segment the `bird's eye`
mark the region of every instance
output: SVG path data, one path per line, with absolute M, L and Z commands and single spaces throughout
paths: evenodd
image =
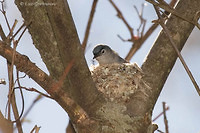
M 103 48 L 101 51 L 102 54 L 106 52 L 105 51 Z

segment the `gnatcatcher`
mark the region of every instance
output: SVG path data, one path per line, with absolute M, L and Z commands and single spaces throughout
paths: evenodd
M 93 55 L 94 55 L 93 59 L 96 59 L 98 61 L 99 65 L 111 64 L 116 63 L 120 64 L 124 63 L 128 63 L 128 62 L 119 56 L 116 52 L 112 50 L 109 46 L 101 44 L 98 44 L 93 50 Z

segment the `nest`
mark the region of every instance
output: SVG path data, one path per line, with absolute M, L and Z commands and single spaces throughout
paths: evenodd
M 112 64 L 97 66 L 93 66 L 91 72 L 93 80 L 95 83 L 98 90 L 104 95 L 107 100 L 112 100 L 110 101 L 117 100 L 125 100 L 125 101 L 130 99 L 130 96 L 134 94 L 142 84 L 141 80 L 143 73 L 142 75 L 142 70 L 138 67 L 136 63 L 133 64 L 129 63 L 125 63 L 123 64 Z

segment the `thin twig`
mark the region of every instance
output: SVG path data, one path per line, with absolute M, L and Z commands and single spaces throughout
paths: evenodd
M 161 116 L 165 113 L 163 112 L 162 112 L 156 116 L 152 121 L 154 122 L 155 121 Z M 169 106 L 168 105 L 165 109 L 165 111 L 169 110 Z
M 43 98 L 43 97 L 40 93 L 35 99 L 35 101 L 34 99 L 31 105 L 30 105 L 28 109 L 26 109 L 26 111 L 23 116 L 21 120 L 21 124 L 22 123 L 24 122 L 26 117 L 28 114 L 32 109 L 37 102 Z M 16 127 L 13 128 L 16 129 Z
M 48 98 L 53 99 L 52 97 L 48 95 L 41 92 L 34 88 L 27 88 L 22 86 L 20 87 L 15 87 L 15 89 L 21 89 L 19 88 L 24 89 L 25 89 L 25 90 L 38 93 L 43 96 Z
M 194 22 L 194 20 L 189 20 L 191 19 L 185 18 L 180 12 L 179 14 L 176 10 L 175 12 L 175 9 L 171 8 L 168 4 L 163 4 L 163 1 L 162 3 L 158 3 L 153 0 L 145 0 L 148 2 L 154 5 L 155 6 L 157 6 L 165 10 L 166 11 L 170 12 L 171 13 L 177 17 L 182 18 L 180 19 L 184 19 L 183 20 L 195 25 L 199 30 L 200 28 L 200 24 L 199 26 L 198 22 Z M 195 15 L 194 18 L 196 17 Z
M 158 26 L 159 25 L 158 23 L 154 23 L 147 31 L 144 35 L 145 36 L 141 36 L 143 37 L 138 39 L 140 40 L 137 40 L 129 51 L 126 57 L 124 58 L 128 61 L 130 61 L 130 60 L 137 51 L 142 45 L 149 37 Z M 176 4 L 177 0 L 172 0 L 169 5 L 172 7 Z M 170 14 L 166 11 L 165 10 L 164 14 L 168 15 Z
M 169 133 L 168 124 L 168 122 L 166 114 L 166 109 L 165 111 L 166 107 L 166 103 L 165 102 L 161 103 L 163 104 L 163 113 L 165 126 L 165 133 Z
M 22 32 L 17 40 L 17 42 L 19 42 L 21 38 L 29 26 L 31 25 L 32 21 L 25 27 L 25 28 Z M 23 25 L 22 24 L 22 26 L 23 26 Z
M 88 21 L 85 33 L 84 39 L 82 43 L 82 47 L 84 52 L 85 52 L 88 40 L 91 27 L 92 22 L 94 17 L 94 12 L 95 14 L 96 7 L 98 0 L 94 0 L 92 6 L 92 7 Z
M 24 98 L 21 86 L 19 79 L 20 78 L 19 75 L 19 71 L 16 71 L 17 78 L 16 82 L 17 81 L 19 88 L 22 100 L 22 110 L 18 118 L 14 121 L 13 122 L 13 123 L 16 122 L 21 119 L 22 116 L 24 111 Z
M 124 23 L 128 29 L 129 33 L 130 33 L 132 42 L 136 41 L 135 40 L 134 37 L 133 28 L 129 25 L 127 21 L 124 17 L 122 13 L 112 0 L 109 0 L 109 1 L 115 9 L 117 11 L 117 15 Z
M 20 31 L 25 25 L 25 23 L 23 23 L 20 27 L 12 37 L 11 40 L 15 39 L 14 38 Z
M 6 23 L 10 32 L 11 29 L 7 18 L 5 9 L 4 8 L 4 4 L 5 0 L 2 1 L 0 1 L 1 3 L 2 9 L 0 10 L 4 16 L 4 17 L 6 21 Z
M 5 110 L 5 114 L 8 114 L 8 120 L 11 121 L 11 103 L 10 105 L 11 101 L 10 103 L 10 98 L 8 98 L 8 102 L 7 102 Z M 12 75 L 10 71 L 10 64 L 7 60 L 8 73 L 9 79 L 9 93 L 10 95 L 10 91 L 12 87 L 11 81 L 12 82 L 14 81 L 11 79 L 13 79 Z M 7 39 L 7 38 L 0 24 L 0 33 L 1 37 L 4 42 L 5 43 Z M 4 10 L 3 4 L 4 0 L 2 2 L 1 0 L 2 8 L 1 12 L 4 14 L 6 12 L 2 11 Z M 9 29 L 10 31 L 10 26 Z M 9 24 L 8 25 L 9 27 Z
M 11 105 L 10 107 L 11 103 L 11 98 L 13 83 L 13 68 L 10 62 L 7 61 L 8 74 L 9 82 L 9 87 L 8 100 L 6 108 L 8 107 L 8 120 L 11 120 L 11 115 L 10 117 L 11 109 Z M 12 55 L 12 61 L 13 59 L 13 53 Z
M 35 133 L 39 133 L 39 131 L 41 127 L 38 127 L 36 124 L 33 129 L 32 129 L 30 133 L 33 133 L 35 130 Z
M 132 27 L 129 25 L 127 21 L 124 17 L 122 13 L 112 0 L 109 0 L 110 2 L 117 12 L 117 16 L 123 21 L 127 28 L 130 34 L 131 38 L 127 40 L 123 39 L 122 37 L 118 35 L 119 38 L 123 41 L 128 41 L 132 42 L 132 47 L 125 59 L 128 61 L 130 60 L 133 55 L 131 54 L 134 54 L 140 47 L 142 43 L 139 42 L 141 42 L 141 38 L 137 36 L 134 36 L 134 32 Z M 136 11 L 138 14 L 140 19 L 140 16 L 142 16 L 137 9 L 136 7 Z M 139 34 L 139 31 L 138 32 Z
M 26 117 L 31 110 L 37 102 L 43 98 L 41 94 L 39 94 L 32 103 L 29 107 L 24 114 L 22 119 L 21 120 L 22 124 L 23 123 Z
M 12 56 L 12 60 L 11 63 L 7 61 L 8 66 L 9 80 L 9 88 L 8 103 L 8 110 L 9 108 L 8 112 L 10 115 L 10 104 L 12 105 L 12 109 L 14 114 L 15 120 L 16 118 L 16 122 L 17 128 L 19 133 L 23 133 L 23 132 L 20 120 L 18 119 L 19 117 L 18 109 L 17 108 L 15 96 L 14 89 L 13 75 L 13 71 L 14 63 L 16 52 L 16 47 L 17 45 L 14 41 L 13 45 L 14 45 Z
M 21 34 L 17 41 L 14 41 L 14 37 L 11 37 L 13 38 L 9 41 L 13 40 L 14 49 L 14 51 L 12 55 L 12 60 L 11 65 L 9 62 L 8 64 L 10 65 L 9 74 L 11 76 L 8 76 L 13 78 L 9 80 L 9 84 L 10 88 L 8 99 L 9 99 L 8 102 L 8 112 L 10 115 L 10 103 L 15 107 L 13 107 L 13 111 L 15 115 L 15 121 L 13 121 L 13 123 L 16 122 L 17 124 L 18 132 L 22 132 L 21 124 L 20 122 L 20 118 L 22 117 L 24 110 L 24 99 L 21 87 L 19 80 L 18 74 L 18 70 L 17 73 L 17 81 L 20 91 L 20 92 L 22 99 L 22 110 L 19 116 L 19 113 L 18 115 L 17 107 L 15 102 L 14 91 L 13 74 L 13 69 L 15 57 L 16 52 L 16 48 L 18 44 L 18 43 L 23 35 L 27 28 L 28 27 L 26 27 Z M 7 40 L 9 40 L 10 36 L 14 35 L 13 34 L 14 29 L 17 23 L 17 21 L 16 19 L 12 27 L 8 36 L 7 35 Z M 13 103 L 9 100 L 12 99 Z M 20 30 L 22 26 L 21 26 L 19 30 L 18 31 Z M 9 118 L 11 117 L 8 114 Z
M 161 133 L 165 133 L 164 132 L 158 129 L 157 132 Z
M 8 72 L 9 78 L 9 89 L 8 100 L 7 104 L 8 110 L 8 120 L 12 121 L 11 120 L 11 115 L 10 117 L 11 110 L 11 106 L 12 104 L 12 108 L 14 115 L 14 116 L 16 120 L 15 123 L 16 121 L 16 125 L 19 133 L 22 133 L 23 132 L 20 120 L 18 119 L 19 117 L 19 115 L 16 102 L 14 90 L 13 72 L 14 63 L 16 51 L 17 43 L 15 42 L 13 42 L 14 47 L 13 49 L 11 62 L 10 63 L 7 59 Z M 12 29 L 10 29 L 10 32 L 6 40 L 10 39 L 9 38 L 9 35 L 12 35 L 12 33 L 16 25 L 17 21 L 15 21 L 12 27 Z M 9 42 L 10 44 L 10 41 Z
M 72 99 L 67 92 L 64 92 L 64 90 L 62 86 L 61 85 L 59 89 L 58 86 L 57 88 L 58 84 L 51 76 L 49 76 L 44 72 L 40 69 L 25 56 L 20 54 L 21 53 L 16 52 L 16 57 L 15 62 L 14 62 L 17 69 L 18 70 L 27 74 L 34 80 L 57 101 L 60 102 L 62 102 L 62 107 L 64 106 L 69 115 L 71 119 L 74 123 L 81 123 L 86 125 L 90 124 L 94 122 L 88 115 L 83 108 Z M 1 41 L 0 42 L 0 54 L 10 62 L 12 62 L 12 56 L 13 50 L 10 46 L 6 45 Z M 26 68 L 21 66 L 25 64 L 26 64 Z M 66 69 L 72 67 L 66 67 Z
M 15 20 L 14 23 L 11 29 L 10 30 L 10 31 L 7 37 L 7 39 L 8 41 L 13 34 L 13 32 L 18 22 L 15 18 Z
M 188 75 L 190 78 L 199 96 L 200 96 L 200 89 L 197 83 L 188 67 L 184 59 L 176 46 L 176 45 L 173 40 L 171 36 L 170 32 L 166 26 L 165 26 L 163 18 L 159 11 L 158 7 L 156 6 L 154 6 L 155 9 L 159 19 L 158 21 L 161 26 L 163 29 L 163 30 L 169 39 L 171 44 L 178 56 Z
M 140 24 L 137 30 L 138 34 L 137 32 L 138 36 L 137 34 L 138 37 L 142 37 L 143 35 L 146 23 L 146 19 L 143 18 L 144 4 L 143 2 L 142 7 L 140 13 L 135 5 L 134 4 L 134 9 L 135 9 L 138 16 L 140 20 Z M 140 30 L 141 26 L 142 28 L 141 33 Z
M 17 78 L 14 83 L 15 85 L 17 82 L 17 80 L 22 79 L 26 77 L 26 73 L 24 76 L 20 77 Z
M 125 40 L 126 39 L 122 38 L 119 34 L 117 35 L 121 41 L 126 42 L 133 42 L 129 39 Z
M 6 36 L 2 28 L 1 23 L 0 25 L 0 35 L 2 39 L 2 40 L 6 40 Z

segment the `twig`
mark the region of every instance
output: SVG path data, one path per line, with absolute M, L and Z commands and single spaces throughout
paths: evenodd
M 15 87 L 15 89 L 21 89 L 19 88 L 24 89 L 25 89 L 25 90 L 38 93 L 43 96 L 48 98 L 53 99 L 52 97 L 48 95 L 41 92 L 34 88 L 27 88 L 22 86 L 20 87 Z
M 16 56 L 15 61 L 14 63 L 17 69 L 18 70 L 25 73 L 30 77 L 37 83 L 58 102 L 60 103 L 62 107 L 65 107 L 66 111 L 67 111 L 69 116 L 73 122 L 74 123 L 81 123 L 84 125 L 88 125 L 95 121 L 90 119 L 90 118 L 83 108 L 72 99 L 67 92 L 64 92 L 64 90 L 61 85 L 61 88 L 56 87 L 58 84 L 53 78 L 49 76 L 44 72 L 40 69 L 25 56 L 20 54 L 21 53 L 16 52 Z M 12 59 L 12 56 L 13 50 L 10 46 L 6 45 L 2 42 L 0 40 L 0 55 L 1 55 L 9 61 L 13 60 Z M 25 65 L 26 63 L 26 67 L 22 67 Z M 68 68 L 67 66 L 66 69 Z
M 23 133 L 23 132 L 20 120 L 18 119 L 19 117 L 18 109 L 17 108 L 15 96 L 14 89 L 13 74 L 13 70 L 15 57 L 16 51 L 16 45 L 17 47 L 16 43 L 12 43 L 14 44 L 14 48 L 12 49 L 14 49 L 12 54 L 11 63 L 7 60 L 8 71 L 9 77 L 9 87 L 8 102 L 8 119 L 11 120 L 10 114 L 11 108 L 10 110 L 10 105 L 12 105 L 12 109 L 14 114 L 15 120 L 16 118 L 16 122 L 17 128 L 19 133 Z
M 7 37 L 7 40 L 10 40 L 10 38 L 13 34 L 14 29 L 16 26 L 18 21 L 15 19 L 14 23 L 11 29 L 10 30 L 10 31 Z
M 158 129 L 157 132 L 161 133 L 165 133 L 164 132 Z
M 17 40 L 17 42 L 19 42 L 21 38 L 29 26 L 31 25 L 32 21 L 25 27 L 25 28 L 22 32 Z M 22 26 L 23 26 L 23 25 L 22 24 Z M 19 30 L 20 30 L 20 29 L 19 28 Z
M 166 107 L 166 103 L 164 101 L 163 104 L 163 113 L 165 126 L 165 133 L 169 133 L 168 124 L 168 122 L 166 114 L 166 109 L 165 111 Z
M 4 4 L 5 0 L 2 1 L 0 1 L 1 3 L 2 9 L 0 10 L 4 16 L 4 17 L 6 21 L 6 23 L 10 32 L 11 29 L 7 18 L 5 9 L 4 8 Z
M 173 40 L 171 36 L 170 32 L 166 26 L 165 26 L 162 16 L 159 11 L 158 7 L 156 6 L 154 6 L 155 9 L 159 19 L 158 22 L 161 26 L 163 29 L 163 30 L 169 39 L 171 43 L 171 44 L 178 56 L 188 75 L 190 78 L 199 96 L 200 96 L 200 89 L 192 74 L 187 65 L 181 54 L 176 46 L 176 45 Z
M 183 16 L 181 16 L 183 15 L 177 12 L 167 4 L 159 3 L 158 3 L 153 0 L 145 0 L 148 2 L 154 5 L 155 6 L 157 6 L 165 10 L 166 11 L 167 11 L 180 18 L 190 23 L 195 25 L 199 30 L 200 28 L 200 24 L 199 26 L 198 21 L 194 22 L 194 20 L 189 20 L 191 19 L 186 18 Z M 193 17 L 196 18 L 196 16 Z
M 144 35 L 143 37 L 142 35 L 142 39 L 141 37 L 138 42 L 137 40 L 129 51 L 126 57 L 124 58 L 128 61 L 130 61 L 130 60 L 137 51 L 142 45 L 149 37 L 158 26 L 158 23 L 154 23 L 147 31 Z M 177 0 L 173 0 L 170 2 L 170 6 L 172 7 L 176 4 Z M 163 13 L 168 15 L 170 14 L 166 11 Z
M 122 38 L 119 34 L 117 35 L 119 38 L 120 39 L 124 42 L 133 42 L 129 39 L 125 40 L 126 39 Z
M 16 103 L 15 95 L 14 91 L 13 87 L 14 89 L 13 74 L 13 70 L 15 57 L 17 44 L 16 42 L 13 42 L 14 47 L 13 50 L 14 48 L 12 55 L 12 57 L 10 63 L 7 59 L 8 72 L 9 76 L 9 88 L 8 101 L 7 106 L 8 104 L 8 120 L 11 120 L 10 111 L 11 113 L 11 106 L 9 105 L 12 105 L 12 108 L 14 115 L 16 121 L 13 122 L 16 122 L 16 125 L 19 133 L 22 133 L 23 132 L 20 120 L 18 118 L 20 117 L 18 111 Z M 10 36 L 12 36 L 13 31 L 17 23 L 16 19 L 11 29 L 10 28 L 10 32 L 6 40 L 4 40 L 6 44 L 11 42 L 9 40 Z M 7 42 L 8 41 L 10 42 Z
M 117 15 L 124 23 L 128 29 L 131 36 L 132 43 L 133 42 L 135 41 L 134 37 L 133 28 L 129 25 L 127 21 L 124 17 L 120 10 L 119 9 L 112 0 L 109 0 L 109 1 L 115 9 L 117 11 Z
M 20 81 L 19 83 L 18 70 L 17 73 L 17 82 L 19 86 L 20 90 L 20 92 L 22 99 L 22 111 L 19 116 L 18 112 L 17 107 L 15 100 L 14 91 L 13 74 L 13 69 L 15 57 L 16 52 L 16 48 L 18 44 L 18 43 L 23 35 L 25 31 L 28 28 L 26 27 L 21 34 L 17 41 L 14 41 L 13 39 L 14 51 L 12 55 L 12 60 L 11 64 L 9 63 L 8 62 L 9 66 L 9 84 L 10 88 L 8 99 L 9 99 L 8 101 L 8 112 L 10 115 L 10 103 L 11 103 L 13 107 L 13 111 L 15 116 L 15 121 L 13 121 L 13 123 L 16 122 L 17 124 L 18 132 L 22 132 L 21 124 L 20 122 L 20 118 L 22 117 L 24 110 L 24 99 L 23 94 L 21 88 Z M 13 34 L 13 31 L 17 23 L 17 21 L 16 19 L 12 27 L 8 36 L 7 35 L 7 40 L 9 40 L 10 36 L 14 35 Z M 9 101 L 11 101 L 10 99 L 12 99 L 12 102 Z M 8 43 L 7 41 L 6 43 Z M 9 117 L 10 119 L 10 116 Z
M 39 133 L 39 131 L 41 127 L 38 127 L 36 124 L 33 129 L 32 129 L 30 133 L 33 133 L 35 130 L 35 133 Z
M 17 77 L 19 78 L 15 80 L 14 84 L 16 84 L 16 83 L 18 79 L 22 79 L 26 77 L 26 73 L 25 75 L 21 77 Z
M 12 65 L 14 62 L 13 58 L 14 60 L 14 56 L 13 56 L 15 52 L 13 52 L 12 55 L 11 62 L 13 63 L 11 63 L 7 60 L 8 75 L 9 79 L 9 88 L 8 101 L 7 106 L 8 104 L 7 108 L 8 106 L 8 120 L 11 120 L 11 115 L 10 117 L 11 108 L 10 110 L 11 106 L 10 107 L 11 103 L 11 99 L 12 93 L 12 88 L 14 83 L 13 82 L 13 65 Z
M 152 121 L 154 122 L 155 121 L 161 116 L 165 113 L 163 112 L 160 113 L 160 114 L 155 117 Z M 169 110 L 169 106 L 168 105 L 165 109 L 165 111 Z
M 19 75 L 19 71 L 16 71 L 17 78 L 16 82 L 17 81 L 19 88 L 22 100 L 22 110 L 18 118 L 14 121 L 13 122 L 13 123 L 16 122 L 21 119 L 22 116 L 24 111 L 24 98 L 21 86 L 19 79 L 20 78 Z
M 1 23 L 0 25 L 0 35 L 2 39 L 2 40 L 6 40 L 6 36 L 2 28 Z
M 142 37 L 143 35 L 146 23 L 146 19 L 143 18 L 144 4 L 143 2 L 140 14 L 136 6 L 134 4 L 134 7 L 140 20 L 140 24 L 137 30 L 138 34 L 137 32 L 138 36 L 137 34 L 138 37 Z M 142 29 L 141 33 L 139 32 L 141 27 L 142 27 Z
M 88 21 L 85 33 L 84 39 L 82 43 L 82 47 L 84 52 L 85 52 L 86 46 L 88 41 L 90 30 L 94 15 L 96 7 L 98 0 L 94 0 L 92 6 L 92 7 Z
M 41 94 L 39 94 L 32 103 L 24 114 L 22 119 L 21 120 L 22 124 L 24 121 L 24 120 L 28 114 L 37 102 L 43 98 Z
M 25 25 L 25 24 L 24 22 L 13 36 L 12 36 L 11 40 L 15 39 L 14 38 L 20 31 Z
M 39 94 L 32 103 L 29 107 L 30 108 L 26 109 L 26 111 L 23 116 L 21 120 L 21 123 L 23 123 L 26 117 L 31 110 L 37 102 L 43 98 L 44 97 L 40 94 Z M 16 128 L 15 126 L 14 129 Z
M 135 52 L 141 47 L 142 43 L 139 43 L 142 41 L 140 37 L 136 36 L 134 36 L 133 28 L 129 25 L 127 21 L 124 17 L 120 10 L 119 9 L 114 3 L 112 0 L 109 0 L 110 2 L 113 6 L 117 12 L 117 16 L 123 21 L 127 28 L 130 34 L 131 38 L 131 39 L 126 40 L 122 38 L 122 37 L 118 35 L 119 38 L 123 41 L 128 41 L 132 42 L 132 47 L 125 59 L 128 61 L 129 61 Z M 140 19 L 142 15 L 141 16 L 137 9 L 136 7 L 136 12 L 138 13 L 139 17 Z M 143 27 L 142 30 L 144 30 L 143 28 L 145 27 Z M 140 24 L 139 28 L 141 26 Z M 143 34 L 142 32 L 141 36 Z M 139 35 L 139 30 L 138 33 Z

